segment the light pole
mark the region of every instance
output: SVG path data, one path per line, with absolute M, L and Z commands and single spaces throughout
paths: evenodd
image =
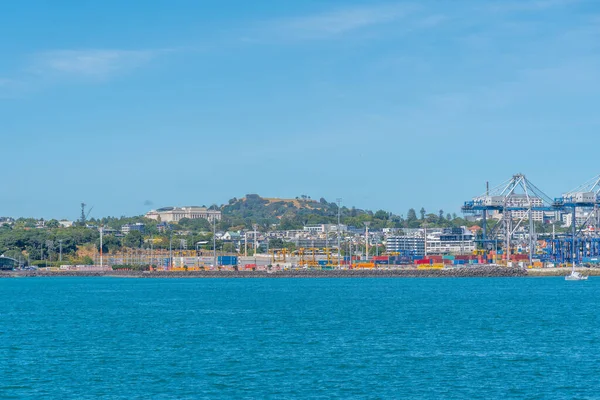
M 352 269 L 353 256 L 352 249 L 352 238 L 350 238 L 349 243 L 349 256 L 350 254 L 349 268 L 347 269 Z
M 212 222 L 213 220 L 213 264 L 215 268 L 217 267 L 217 263 L 216 246 L 216 220 L 213 215 Z
M 154 264 L 153 261 L 153 235 L 151 235 L 150 242 L 150 265 L 152 268 Z
M 172 228 L 169 224 L 170 239 L 169 237 L 169 269 L 173 268 L 172 267 L 173 260 L 172 249 L 172 237 L 173 231 L 172 233 Z
M 257 232 L 258 225 L 257 224 L 253 224 L 254 234 L 254 255 L 256 256 L 257 251 L 258 247 Z
M 428 255 L 427 237 L 427 223 L 425 223 L 423 224 L 424 230 L 424 254 L 426 258 Z
M 340 243 L 341 235 L 341 223 L 340 225 L 341 217 L 341 204 L 342 198 L 337 198 L 336 201 L 338 206 L 337 225 L 337 251 L 338 265 L 338 269 L 342 268 L 341 267 L 341 259 L 340 261 L 341 255 Z
M 59 241 L 59 262 L 62 262 L 62 244 L 63 240 L 61 238 Z
M 197 242 L 195 245 L 196 253 L 196 263 L 195 263 L 197 268 L 199 268 L 199 255 L 198 257 L 199 250 L 199 246 L 201 242 Z
M 328 266 L 329 262 L 329 248 L 328 237 L 328 233 L 329 227 L 326 223 L 324 228 L 326 237 L 325 239 L 326 241 L 326 249 L 325 253 L 326 257 L 326 263 Z
M 99 229 L 100 233 L 100 266 L 102 269 L 103 265 L 103 228 L 102 225 Z
M 53 247 L 53 243 L 51 240 L 47 240 L 46 243 L 47 250 L 48 256 L 46 259 L 46 267 L 48 267 L 48 262 L 51 262 L 51 248 Z
M 365 260 L 368 261 L 369 259 L 369 228 L 370 222 L 368 221 L 366 221 L 364 222 L 365 226 L 365 243 L 366 249 L 365 247 L 366 253 L 366 255 Z

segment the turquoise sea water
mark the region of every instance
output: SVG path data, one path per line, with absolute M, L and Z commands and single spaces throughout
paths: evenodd
M 62 278 L 0 279 L 0 398 L 191 398 L 437 398 L 460 399 L 520 398 L 600 398 L 600 278 L 584 282 L 565 282 L 562 278 L 446 279 L 172 279 Z

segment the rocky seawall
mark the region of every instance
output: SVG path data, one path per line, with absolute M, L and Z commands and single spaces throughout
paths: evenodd
M 19 277 L 120 277 L 143 278 L 449 278 L 472 277 L 523 277 L 528 275 L 528 271 L 520 268 L 511 268 L 492 266 L 483 266 L 473 267 L 469 266 L 461 268 L 437 269 L 419 269 L 413 268 L 382 270 L 292 270 L 271 272 L 261 271 L 157 271 L 150 272 L 146 271 L 105 271 L 101 272 L 81 271 L 10 271 L 0 272 L 0 278 Z

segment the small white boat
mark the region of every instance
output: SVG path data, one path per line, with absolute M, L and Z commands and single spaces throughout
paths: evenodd
M 587 280 L 588 278 L 588 276 L 583 275 L 575 270 L 573 265 L 573 267 L 570 275 L 565 276 L 565 280 L 570 281 L 578 281 Z

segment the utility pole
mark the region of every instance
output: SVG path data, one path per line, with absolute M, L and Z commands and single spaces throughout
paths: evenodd
M 62 262 L 62 244 L 63 240 L 61 239 L 57 240 L 59 241 L 59 262 Z

